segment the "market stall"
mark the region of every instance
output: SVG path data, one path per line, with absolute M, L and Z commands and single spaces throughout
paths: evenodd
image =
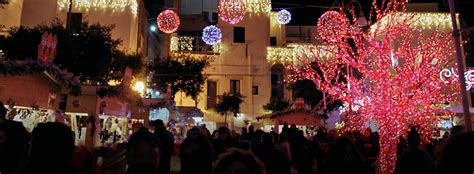
M 295 110 L 297 109 L 286 110 L 286 111 L 277 112 L 256 118 L 259 120 L 263 120 L 264 126 L 263 126 L 265 131 L 272 131 L 272 129 L 275 131 L 281 132 L 283 125 L 294 125 L 301 130 L 305 130 L 305 134 L 309 135 L 313 134 L 316 129 L 317 128 L 325 126 L 324 123 L 324 115 L 319 114 L 308 110 L 301 109 Z
M 64 103 L 63 96 L 67 93 L 77 96 L 81 93 L 81 87 L 78 78 L 66 71 L 62 70 L 51 62 L 27 61 L 0 61 L 0 73 L 5 75 L 0 77 L 0 101 L 4 101 L 5 106 L 8 110 L 7 119 L 22 122 L 28 131 L 32 131 L 38 123 L 47 122 L 60 122 L 69 124 L 70 120 L 63 115 L 63 109 L 60 104 Z

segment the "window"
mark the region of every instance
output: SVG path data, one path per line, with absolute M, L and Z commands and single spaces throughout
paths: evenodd
M 284 98 L 284 91 L 285 89 L 283 81 L 284 77 L 283 78 L 284 72 L 284 66 L 280 64 L 275 64 L 271 69 L 271 98 L 280 100 Z
M 217 82 L 215 81 L 208 81 L 207 84 L 207 109 L 215 108 L 217 101 Z
M 240 93 L 240 80 L 230 80 L 230 93 L 235 93 L 233 94 L 237 93 Z
M 277 38 L 275 37 L 270 37 L 270 46 L 277 46 Z
M 258 86 L 252 86 L 252 95 L 258 95 Z
M 79 33 L 81 28 L 82 18 L 82 13 L 71 13 L 71 17 L 69 27 L 70 27 L 70 31 L 73 33 Z
M 218 20 L 218 13 L 214 12 L 212 14 L 212 20 L 213 22 L 217 22 Z
M 234 43 L 245 43 L 245 27 L 234 27 Z

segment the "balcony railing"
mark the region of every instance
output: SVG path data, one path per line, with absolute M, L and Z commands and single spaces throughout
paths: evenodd
M 217 44 L 212 46 L 211 45 L 207 45 L 200 37 L 196 36 L 172 36 L 171 38 L 170 51 L 173 52 L 186 52 L 200 54 L 219 54 L 220 52 L 220 43 Z

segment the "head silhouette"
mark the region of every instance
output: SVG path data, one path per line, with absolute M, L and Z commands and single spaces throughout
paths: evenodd
M 461 133 L 465 131 L 465 130 L 464 126 L 460 125 L 455 125 L 457 126 L 453 126 L 451 129 L 451 131 L 452 135 L 456 135 Z
M 246 127 L 242 127 L 241 130 L 242 135 L 243 134 L 247 133 L 247 128 Z
M 153 120 L 152 124 L 155 129 L 161 129 L 159 130 L 164 129 L 165 129 L 165 126 L 163 120 L 159 119 L 158 119 L 154 121 Z
M 264 165 L 250 152 L 236 149 L 232 149 L 228 152 L 220 155 L 215 165 L 214 170 L 214 174 L 265 174 L 266 172 Z
M 250 125 L 248 129 L 249 134 L 250 133 L 254 133 L 254 126 L 252 125 Z
M 273 135 L 269 133 L 265 133 L 263 136 L 262 141 L 264 146 L 267 147 L 272 147 L 274 144 L 274 139 Z
M 2 102 L 0 102 L 0 119 L 5 119 L 6 115 L 7 115 L 7 110 L 4 106 Z
M 160 158 L 160 146 L 158 137 L 154 135 L 146 129 L 141 129 L 135 133 L 131 135 L 127 148 L 128 152 L 127 157 L 127 162 L 129 166 L 128 173 L 144 173 L 142 174 L 151 173 L 156 173 L 159 166 Z
M 46 123 L 39 123 L 34 129 L 32 133 L 32 138 L 31 142 L 30 155 L 33 171 L 47 171 L 51 173 L 56 173 L 62 170 L 60 168 L 68 165 L 72 158 L 72 155 L 74 151 L 74 139 L 73 134 L 70 128 L 62 123 L 54 122 L 50 122 Z
M 418 148 L 418 147 L 420 144 L 421 140 L 420 136 L 418 132 L 415 128 L 412 128 L 410 132 L 408 133 L 407 137 L 408 145 L 413 148 Z

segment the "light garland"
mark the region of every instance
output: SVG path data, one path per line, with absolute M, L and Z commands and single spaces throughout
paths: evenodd
M 377 25 L 373 32 L 368 34 L 358 30 L 349 30 L 348 18 L 342 13 L 330 11 L 318 22 L 318 28 L 319 36 L 324 40 L 325 48 L 332 56 L 330 60 L 317 56 L 311 59 L 304 56 L 296 56 L 298 63 L 287 66 L 290 70 L 289 80 L 309 79 L 313 81 L 318 89 L 325 91 L 333 99 L 340 99 L 352 106 L 346 111 L 345 130 L 364 130 L 368 121 L 376 121 L 380 136 L 379 169 L 385 173 L 394 173 L 397 147 L 399 140 L 399 135 L 405 135 L 410 125 L 416 125 L 425 143 L 436 133 L 435 126 L 439 124 L 441 116 L 454 115 L 440 103 L 452 103 L 458 100 L 458 93 L 455 83 L 446 83 L 439 77 L 441 68 L 449 66 L 453 62 L 449 59 L 454 53 L 449 32 L 443 33 L 439 30 L 425 31 L 416 27 L 416 17 L 403 18 L 402 13 L 391 13 L 401 8 L 406 1 L 400 0 L 390 0 L 390 5 L 384 8 L 375 5 L 374 10 L 379 21 L 384 18 L 390 19 L 385 26 Z M 351 45 L 344 38 L 350 39 L 354 41 Z M 351 109 L 357 107 L 357 111 Z M 357 19 L 353 15 L 352 19 Z M 394 64 L 395 59 L 398 63 Z
M 257 14 L 255 15 L 264 14 L 269 14 L 271 10 L 271 0 L 246 0 L 246 7 L 249 14 Z
M 291 20 L 291 13 L 288 11 L 284 9 L 282 10 L 280 10 L 277 15 L 277 18 L 276 18 L 279 23 L 280 24 L 284 24 L 282 25 L 288 24 Z
M 170 40 L 170 51 L 174 53 L 178 53 L 175 55 L 179 55 L 183 53 L 184 52 L 189 52 L 198 51 L 200 50 L 196 50 L 196 48 L 194 44 L 196 38 L 195 37 L 183 36 L 172 36 Z M 222 46 L 220 42 L 215 44 L 210 48 L 211 49 L 203 52 L 204 53 L 220 53 L 221 48 Z M 198 52 L 193 52 L 196 53 Z
M 293 63 L 294 59 L 294 52 L 292 48 L 284 47 L 267 47 L 267 61 L 269 61 L 271 63 L 282 63 L 286 64 L 289 63 Z
M 76 9 L 82 9 L 86 11 L 93 10 L 112 10 L 113 12 L 118 11 L 119 11 L 123 12 L 127 7 L 130 8 L 131 13 L 135 15 L 139 14 L 138 13 L 138 5 L 137 0 L 73 0 L 73 7 Z M 69 0 L 58 0 L 58 2 L 57 2 L 59 10 L 67 10 L 69 6 Z
M 194 37 L 182 36 L 173 36 L 171 37 L 170 50 L 173 51 L 193 51 L 193 45 Z
M 435 13 L 415 12 L 417 13 L 411 12 L 406 12 L 402 13 L 397 13 L 397 15 L 388 15 L 383 18 L 376 24 L 371 26 L 370 29 L 371 33 L 374 33 L 376 29 L 381 29 L 385 28 L 389 24 L 400 22 L 404 22 L 406 19 L 411 21 L 410 27 L 419 29 L 428 30 L 433 30 L 438 29 L 445 32 L 452 30 L 451 17 L 449 13 Z
M 221 49 L 222 45 L 220 41 L 219 43 L 212 45 L 212 51 L 215 53 L 220 53 L 221 51 Z
M 345 37 L 349 31 L 349 21 L 347 17 L 342 13 L 337 11 L 327 11 L 318 19 L 317 28 L 318 36 L 322 39 L 327 42 L 337 42 L 341 40 Z
M 454 67 L 450 69 L 446 68 L 440 71 L 440 79 L 445 83 L 453 83 L 457 82 L 459 76 L 460 75 L 456 74 Z M 474 70 L 469 70 L 464 73 L 464 75 L 466 83 L 466 90 L 469 91 L 472 87 L 474 84 Z M 449 80 L 450 77 L 455 77 L 453 78 Z
M 220 29 L 217 27 L 213 25 L 212 25 L 205 27 L 203 30 L 202 40 L 207 44 L 210 45 L 214 45 L 220 42 L 222 37 L 222 33 Z
M 246 13 L 246 5 L 245 0 L 219 0 L 218 3 L 218 11 L 220 19 L 221 19 L 231 24 L 236 24 L 240 22 L 244 17 Z
M 290 43 L 285 47 L 267 47 L 267 61 L 271 63 L 279 63 L 291 65 L 295 65 L 301 63 L 297 60 L 302 59 L 314 60 L 315 56 L 325 60 L 330 60 L 332 56 L 331 52 L 327 51 L 325 47 L 321 45 L 307 44 L 294 43 Z
M 176 13 L 172 10 L 165 10 L 158 15 L 157 20 L 157 24 L 160 30 L 165 33 L 169 33 L 168 34 L 176 32 L 178 30 L 180 23 L 180 19 L 177 13 Z
M 320 60 L 326 60 L 331 59 L 332 56 L 330 50 L 329 52 L 328 47 L 322 45 L 294 43 L 291 43 L 286 46 L 293 48 L 295 58 L 299 57 L 300 59 L 303 58 L 307 58 L 312 60 L 316 57 L 320 58 Z

